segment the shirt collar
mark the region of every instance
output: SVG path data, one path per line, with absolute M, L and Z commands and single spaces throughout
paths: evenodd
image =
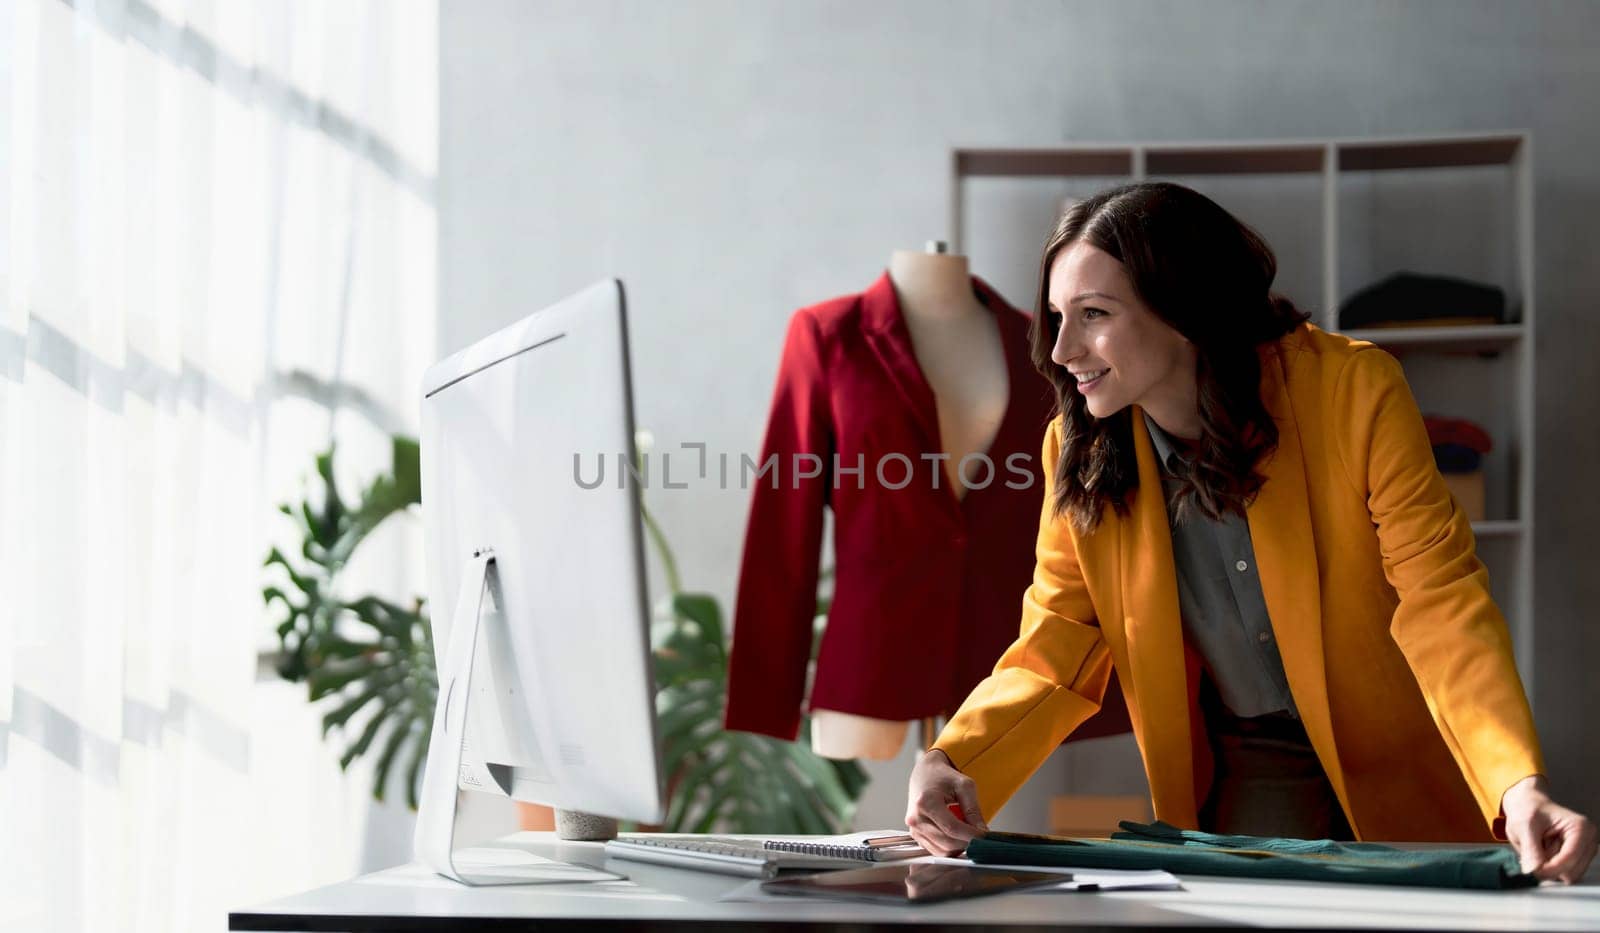
M 1148 429 L 1158 460 L 1164 473 L 1176 476 L 1184 459 L 1180 444 L 1166 432 L 1145 412 L 1141 412 Z

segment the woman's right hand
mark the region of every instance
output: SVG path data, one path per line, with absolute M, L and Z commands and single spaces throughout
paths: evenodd
M 937 749 L 930 749 L 919 758 L 910 776 L 906 825 L 914 840 L 933 855 L 958 856 L 972 839 L 988 832 L 980 810 L 975 782 L 955 768 L 945 753 Z M 952 810 L 953 804 L 958 806 L 965 819 L 958 817 Z

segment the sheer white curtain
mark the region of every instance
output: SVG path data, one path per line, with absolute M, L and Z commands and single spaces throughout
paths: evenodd
M 341 471 L 352 485 L 387 464 L 389 430 L 414 430 L 418 379 L 433 355 L 438 16 L 434 0 L 232 0 L 0 0 L 0 564 L 0 928 L 20 930 L 211 930 L 225 927 L 225 910 L 372 867 L 365 774 L 340 775 L 301 689 L 260 674 L 259 654 L 272 643 L 260 595 L 264 552 L 292 534 L 272 507 L 301 492 L 314 453 L 338 437 Z M 360 584 L 399 598 L 420 590 L 415 528 L 398 528 L 373 545 Z

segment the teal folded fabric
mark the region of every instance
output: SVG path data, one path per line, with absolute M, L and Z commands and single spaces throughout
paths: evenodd
M 1179 829 L 1159 821 L 1148 825 L 1124 821 L 1110 840 L 1085 839 L 992 832 L 969 843 L 966 855 L 976 863 L 1123 869 L 1158 869 L 1183 874 L 1469 889 L 1508 889 L 1535 886 L 1534 876 L 1522 873 L 1515 853 L 1507 846 L 1411 851 L 1378 844 L 1210 834 Z

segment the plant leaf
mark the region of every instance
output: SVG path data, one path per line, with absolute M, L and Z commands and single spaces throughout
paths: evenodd
M 356 741 L 347 747 L 340 759 L 341 770 L 347 769 L 352 762 L 366 752 L 383 724 L 388 721 L 393 712 L 393 707 L 380 704 L 379 708 L 372 714 Z
M 329 704 L 323 718 L 324 732 L 346 727 L 362 710 L 371 710 L 358 735 L 345 744 L 340 760 L 344 768 L 377 749 L 373 794 L 382 801 L 397 763 L 405 756 L 407 801 L 416 807 L 438 696 L 437 669 L 428 614 L 421 598 L 405 606 L 370 594 L 345 602 L 339 595 L 340 572 L 364 539 L 387 520 L 421 504 L 420 449 L 414 437 L 393 437 L 390 471 L 374 478 L 350 504 L 341 496 L 334 479 L 335 450 L 331 448 L 316 457 L 314 490 L 301 501 L 278 507 L 301 533 L 298 555 L 270 548 L 264 560 L 263 606 L 282 614 L 273 621 L 280 646 L 278 673 L 290 681 L 305 682 L 310 699 Z M 848 823 L 867 776 L 855 762 L 831 762 L 814 756 L 807 741 L 792 743 L 722 730 L 728 661 L 727 636 L 721 605 L 710 594 L 684 592 L 672 550 L 652 515 L 641 512 L 648 539 L 666 569 L 671 596 L 652 632 L 652 658 L 662 762 L 675 788 L 664 829 L 706 831 L 828 831 Z M 814 640 L 819 642 L 831 596 L 832 567 L 819 574 Z

